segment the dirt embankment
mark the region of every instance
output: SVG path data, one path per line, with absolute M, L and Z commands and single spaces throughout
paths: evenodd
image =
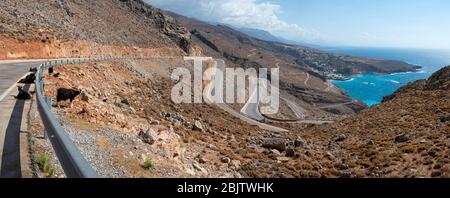
M 160 48 L 143 48 L 122 46 L 106 45 L 94 43 L 88 41 L 64 42 L 55 41 L 55 42 L 48 41 L 44 42 L 40 41 L 26 41 L 8 38 L 0 38 L 0 59 L 35 59 L 58 58 L 71 58 L 84 57 L 107 56 L 119 57 L 122 56 L 180 56 L 185 53 L 179 48 L 162 47 Z

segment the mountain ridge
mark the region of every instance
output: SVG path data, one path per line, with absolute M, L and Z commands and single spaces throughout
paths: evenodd
M 180 21 L 185 27 L 194 26 L 204 27 L 206 32 L 208 32 L 207 28 L 212 29 L 216 27 L 231 34 L 235 34 L 240 43 L 252 44 L 256 44 L 264 48 L 269 51 L 277 52 L 281 52 L 292 55 L 299 65 L 307 65 L 316 72 L 330 79 L 343 79 L 352 75 L 364 72 L 387 73 L 393 73 L 415 71 L 420 67 L 415 65 L 411 65 L 402 61 L 376 59 L 372 59 L 363 57 L 357 57 L 332 53 L 309 47 L 301 46 L 294 44 L 284 43 L 277 41 L 267 41 L 249 36 L 260 41 L 250 41 L 243 36 L 232 32 L 238 32 L 244 35 L 248 36 L 248 35 L 237 30 L 239 28 L 236 28 L 221 24 L 213 25 L 196 19 L 185 17 L 169 11 L 163 11 L 167 14 Z M 196 29 L 191 27 L 190 30 Z

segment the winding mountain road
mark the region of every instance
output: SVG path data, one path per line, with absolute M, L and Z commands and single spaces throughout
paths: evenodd
M 335 104 L 318 107 L 321 109 L 332 108 L 336 108 L 336 107 L 352 104 L 357 102 L 354 100 L 353 100 L 349 102 Z
M 249 58 L 257 54 L 256 50 L 258 49 L 253 48 L 255 49 L 251 49 L 249 52 L 251 53 L 247 55 L 247 58 Z
M 258 98 L 258 89 L 254 89 L 251 94 L 247 102 L 241 110 L 241 113 L 255 121 L 259 122 L 266 121 L 285 123 L 291 123 L 314 124 L 326 124 L 333 123 L 333 121 L 323 120 L 304 120 L 305 116 L 305 110 L 297 105 L 293 102 L 285 98 L 279 97 L 284 101 L 285 101 L 289 108 L 293 111 L 297 118 L 291 119 L 280 119 L 272 118 L 261 113 L 260 108 L 260 98 Z M 261 83 L 265 88 L 272 85 L 266 85 L 266 83 Z M 341 103 L 337 105 L 342 105 Z
M 256 116 L 252 117 L 248 117 L 243 114 L 238 112 L 225 103 L 220 103 L 214 102 L 214 99 L 209 95 L 207 95 L 203 98 L 208 102 L 215 105 L 226 112 L 246 122 L 251 125 L 257 126 L 260 128 L 271 131 L 278 132 L 287 132 L 288 130 L 278 127 L 259 122 L 258 118 L 263 117 L 259 112 L 259 101 L 257 101 L 257 104 L 253 103 L 247 103 L 248 109 L 252 111 L 254 111 L 249 113 Z M 212 93 L 213 86 L 211 86 L 214 82 L 217 79 L 213 77 L 213 81 L 212 79 L 206 86 L 209 89 L 205 92 L 207 93 Z M 253 94 L 252 92 L 254 98 L 256 96 L 256 92 L 255 92 Z
M 332 82 L 328 80 L 327 83 L 327 88 L 323 90 L 326 92 L 336 92 L 336 87 Z
M 293 102 L 287 99 L 283 98 L 282 98 L 294 113 L 295 114 L 297 118 L 301 119 L 305 118 L 305 110 L 297 105 Z
M 306 74 L 307 76 L 304 81 L 304 85 L 307 87 L 311 87 L 308 85 L 308 81 L 310 80 L 310 75 L 307 71 Z
M 326 124 L 333 123 L 333 121 L 325 120 L 305 120 L 306 115 L 305 114 L 305 110 L 293 102 L 285 98 L 281 97 L 279 98 L 287 104 L 289 108 L 293 111 L 297 118 L 291 119 L 280 119 L 272 118 L 261 113 L 260 108 L 260 99 L 258 95 L 258 90 L 256 87 L 251 93 L 247 102 L 240 111 L 242 115 L 243 113 L 247 117 L 252 119 L 258 122 L 269 121 L 273 122 L 290 123 L 318 124 Z M 311 76 L 308 72 L 304 72 L 306 73 L 306 77 L 304 81 L 305 86 L 309 87 L 309 81 Z M 338 104 L 334 104 L 329 106 L 321 107 L 319 108 L 326 108 L 343 105 L 349 104 L 353 102 Z M 329 81 L 328 87 L 323 91 L 328 91 L 334 87 Z M 267 90 L 267 87 L 271 86 L 270 83 L 261 83 Z M 275 65 L 278 69 L 280 63 L 278 60 Z M 255 80 L 254 78 L 249 80 Z

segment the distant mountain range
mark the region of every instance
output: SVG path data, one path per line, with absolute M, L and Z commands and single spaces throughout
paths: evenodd
M 322 46 L 301 41 L 295 41 L 276 36 L 267 31 L 259 29 L 240 27 L 238 27 L 230 25 L 222 24 L 236 30 L 248 35 L 249 36 L 262 40 L 267 41 L 282 43 L 294 45 L 297 45 L 309 47 L 321 49 L 324 47 Z
M 280 37 L 275 36 L 270 33 L 270 32 L 263 30 L 258 29 L 248 28 L 241 27 L 241 28 L 233 26 L 228 26 L 230 27 L 241 32 L 253 37 L 263 40 L 268 41 L 285 43 L 289 43 L 289 41 Z

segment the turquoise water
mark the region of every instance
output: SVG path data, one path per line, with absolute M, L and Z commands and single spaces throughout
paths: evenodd
M 333 81 L 333 83 L 345 91 L 348 95 L 365 103 L 370 106 L 380 103 L 383 97 L 392 93 L 399 88 L 411 82 L 421 79 L 426 79 L 434 72 L 445 66 L 450 65 L 450 50 L 436 50 L 414 49 L 395 49 L 373 48 L 324 48 L 323 50 L 331 52 L 349 55 L 374 58 L 404 61 L 411 64 L 419 65 L 423 67 L 420 71 L 416 72 L 399 73 L 386 75 L 372 74 L 371 73 L 358 76 L 354 76 L 351 80 L 345 81 Z

